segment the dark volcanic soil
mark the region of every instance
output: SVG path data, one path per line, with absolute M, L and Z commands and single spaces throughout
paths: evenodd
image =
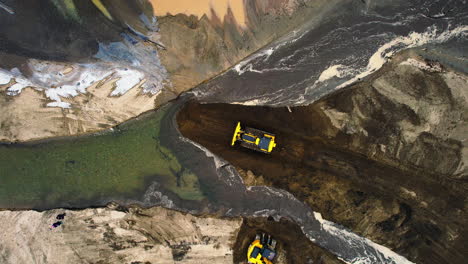
M 237 239 L 233 247 L 234 251 L 234 263 L 245 263 L 247 248 L 254 239 L 256 234 L 264 233 L 272 235 L 275 240 L 277 240 L 277 245 L 276 249 L 277 253 L 274 263 L 301 264 L 311 263 L 324 264 L 338 264 L 343 263 L 334 256 L 311 242 L 303 233 L 299 226 L 286 219 L 281 219 L 278 223 L 272 219 L 260 218 L 245 218 L 237 236 Z
M 467 236 L 467 230 L 464 226 L 468 220 L 465 203 L 467 186 L 466 176 L 453 176 L 462 159 L 462 143 L 440 135 L 451 134 L 456 125 L 447 130 L 445 134 L 430 127 L 409 140 L 407 131 L 425 125 L 427 112 L 446 104 L 448 111 L 442 111 L 441 120 L 453 120 L 453 116 L 460 116 L 457 111 L 464 111 L 439 74 L 422 72 L 405 66 L 398 66 L 396 70 L 388 66 L 371 79 L 309 106 L 291 108 L 292 112 L 285 108 L 253 107 L 223 104 L 200 104 L 193 101 L 186 104 L 177 117 L 180 130 L 183 135 L 199 143 L 244 171 L 241 175 L 253 174 L 265 184 L 288 190 L 301 200 L 306 202 L 327 219 L 344 225 L 358 233 L 390 248 L 418 263 L 465 263 Z M 277 147 L 270 156 L 236 146 L 230 148 L 230 140 L 237 121 L 241 121 L 244 126 L 250 126 L 275 133 L 277 137 Z M 392 87 L 402 87 L 402 91 L 409 92 L 401 98 L 417 97 L 416 103 L 427 102 L 425 111 L 414 111 L 411 104 L 406 105 L 397 98 L 386 95 L 384 86 L 388 80 L 394 82 Z M 465 124 L 466 120 L 460 120 L 453 123 Z

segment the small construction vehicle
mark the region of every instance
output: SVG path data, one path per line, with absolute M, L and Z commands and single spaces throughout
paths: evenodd
M 261 235 L 257 234 L 254 240 L 250 245 L 247 252 L 247 259 L 249 264 L 272 264 L 272 260 L 276 257 L 275 247 L 277 242 L 269 235 L 262 233 Z
M 241 146 L 247 148 L 257 151 L 265 153 L 270 154 L 273 149 L 276 145 L 275 140 L 275 135 L 264 131 L 248 127 L 245 128 L 245 130 L 242 130 L 240 122 L 238 122 L 233 135 L 231 144 L 233 147 L 238 140 Z

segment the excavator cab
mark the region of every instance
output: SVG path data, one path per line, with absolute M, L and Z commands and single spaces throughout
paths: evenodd
M 274 134 L 257 129 L 248 127 L 242 129 L 240 122 L 238 122 L 233 135 L 231 145 L 234 146 L 236 142 L 240 142 L 240 146 L 247 148 L 257 151 L 265 153 L 270 154 L 273 149 L 276 145 L 275 138 Z
M 263 234 L 257 234 L 254 240 L 250 245 L 247 252 L 247 259 L 249 264 L 272 264 L 273 259 L 275 258 L 276 254 L 275 250 L 277 242 L 269 235 Z

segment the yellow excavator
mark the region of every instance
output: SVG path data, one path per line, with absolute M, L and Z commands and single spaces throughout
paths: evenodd
M 275 139 L 275 135 L 261 130 L 248 127 L 242 130 L 240 122 L 238 122 L 233 135 L 231 145 L 234 146 L 236 142 L 240 142 L 240 146 L 247 148 L 257 151 L 265 153 L 270 154 L 276 145 Z
M 247 259 L 249 264 L 272 264 L 273 259 L 275 258 L 276 254 L 275 250 L 277 242 L 269 235 L 262 233 L 261 235 L 257 234 L 254 240 L 250 245 L 247 252 Z

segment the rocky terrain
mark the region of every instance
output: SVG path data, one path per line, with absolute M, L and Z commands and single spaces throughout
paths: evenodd
M 167 48 L 160 53 L 162 62 L 170 74 L 173 86 L 169 89 L 176 94 L 189 89 L 203 81 L 227 69 L 258 49 L 286 34 L 313 18 L 317 20 L 325 16 L 339 1 L 304 1 L 288 0 L 268 1 L 256 0 L 254 1 L 244 1 L 245 25 L 240 25 L 232 11 L 229 8 L 224 17 L 220 17 L 212 10 L 213 14 L 200 17 L 188 14 L 167 15 L 159 18 L 161 41 Z
M 154 108 L 174 98 L 183 92 L 227 69 L 245 57 L 267 44 L 312 19 L 318 20 L 340 1 L 309 1 L 287 0 L 269 1 L 259 0 L 242 2 L 231 9 L 226 3 L 226 10 L 209 9 L 210 3 L 197 3 L 191 12 L 193 2 L 186 2 L 185 13 L 175 13 L 165 5 L 167 1 L 141 1 L 137 3 L 124 1 L 50 1 L 38 5 L 35 1 L 14 2 L 8 1 L 4 4 L 10 9 L 2 9 L 0 37 L 9 41 L 0 42 L 0 105 L 4 111 L 0 115 L 0 141 L 22 141 L 48 137 L 81 134 L 108 128 Z M 165 13 L 158 12 L 158 2 L 164 9 Z M 203 11 L 195 12 L 201 5 L 206 5 Z M 174 11 L 179 12 L 178 6 L 174 6 Z M 9 14 L 4 10 L 13 10 Z
M 278 242 L 277 247 L 277 256 L 273 263 L 298 264 L 309 263 L 332 264 L 337 264 L 344 263 L 328 252 L 314 245 L 310 240 L 305 238 L 299 226 L 287 220 L 283 219 L 277 222 L 272 219 L 258 218 L 249 218 L 244 220 L 237 236 L 237 239 L 234 245 L 235 250 L 233 255 L 234 263 L 245 263 L 245 253 L 252 240 L 258 232 L 264 232 L 273 235 Z
M 124 263 L 128 264 L 173 263 L 241 263 L 245 261 L 246 248 L 258 231 L 271 231 L 278 235 L 279 258 L 276 263 L 307 263 L 303 261 L 309 258 L 320 259 L 322 263 L 340 263 L 337 259 L 311 243 L 302 233 L 298 226 L 284 220 L 276 222 L 261 218 L 253 219 L 232 218 L 228 219 L 220 219 L 213 216 L 199 217 L 157 207 L 146 209 L 136 207 L 124 208 L 112 204 L 105 208 L 74 210 L 57 209 L 43 212 L 31 211 L 0 211 L 1 232 L 0 259 L 1 263 Z M 66 213 L 62 226 L 55 228 L 50 227 L 57 220 L 56 215 Z M 296 253 L 308 251 L 307 255 Z M 290 232 L 295 234 L 293 242 Z
M 468 134 L 468 76 L 438 62 L 426 59 L 416 50 L 407 50 L 394 56 L 392 51 L 385 52 L 385 45 L 377 49 L 383 63 L 392 57 L 382 68 L 351 86 L 307 106 L 281 108 L 188 102 L 178 115 L 177 120 L 181 133 L 236 166 L 246 185 L 267 185 L 287 190 L 325 218 L 342 225 L 356 233 L 388 247 L 416 263 L 465 263 L 468 238 L 467 190 L 468 179 L 466 138 Z M 167 102 L 220 74 L 266 45 L 287 35 L 301 35 L 301 25 L 311 32 L 310 37 L 333 44 L 330 39 L 320 37 L 324 30 L 358 39 L 359 27 L 373 20 L 385 6 L 385 1 L 361 1 L 349 12 L 363 14 L 363 23 L 351 24 L 353 17 L 338 16 L 336 23 L 344 27 L 335 28 L 333 18 L 326 27 L 313 32 L 314 26 L 334 10 L 343 0 L 263 0 L 239 1 L 231 6 L 230 1 L 183 1 L 187 7 L 171 6 L 171 0 L 115 1 L 84 1 L 52 0 L 39 2 L 2 0 L 0 4 L 0 119 L 0 141 L 8 143 L 43 138 L 81 134 L 110 128 Z M 248 244 L 258 232 L 270 232 L 278 241 L 278 257 L 275 263 L 343 263 L 334 256 L 312 243 L 302 232 L 299 226 L 286 219 L 275 221 L 270 218 L 224 218 L 217 215 L 192 215 L 161 208 L 122 207 L 112 204 L 107 207 L 75 210 L 57 209 L 41 211 L 0 210 L 0 263 L 7 263 L 243 263 Z M 236 121 L 275 133 L 279 144 L 270 156 L 229 145 Z M 329 62 L 315 55 L 324 53 L 300 41 L 290 47 L 294 52 L 285 59 L 325 65 Z M 419 47 L 427 34 L 441 43 L 452 37 L 437 36 L 435 26 L 432 33 L 408 33 L 417 39 L 401 37 L 395 32 L 394 46 Z M 452 12 L 449 4 L 440 10 L 426 8 L 429 20 L 443 17 Z M 248 83 L 244 72 L 263 72 L 246 63 L 233 76 Z M 382 21 L 376 20 L 375 24 L 393 27 L 400 23 L 383 11 Z M 67 213 L 62 227 L 50 228 L 59 213 Z M 266 61 L 273 52 L 257 57 Z M 459 35 L 464 37 L 465 27 L 458 27 Z M 282 76 L 272 69 L 271 75 Z M 257 98 L 248 102 L 259 103 Z M 24 184 L 39 184 L 35 181 Z
M 463 73 L 453 71 L 436 62 L 425 60 L 414 51 L 407 51 L 396 56 L 380 70 L 365 80 L 308 106 L 285 108 L 251 107 L 238 105 L 189 103 L 178 115 L 179 128 L 183 135 L 203 145 L 238 168 L 246 183 L 254 185 L 269 185 L 286 189 L 331 221 L 341 224 L 360 234 L 388 247 L 418 263 L 465 263 L 465 247 L 468 237 L 468 232 L 465 224 L 468 219 L 466 201 L 467 179 L 466 167 L 467 103 L 468 77 Z M 237 122 L 277 134 L 278 145 L 271 155 L 265 155 L 237 147 L 230 147 L 231 134 Z
M 2 224 L 1 233 L 2 241 L 9 242 L 0 244 L 0 258 L 2 263 L 199 263 L 203 261 L 208 261 L 232 263 L 232 244 L 241 225 L 242 219 L 234 219 L 224 220 L 212 218 L 201 218 L 160 208 L 145 209 L 133 208 L 126 210 L 118 210 L 107 208 L 100 208 L 75 211 L 57 209 L 45 212 L 27 211 L 0 211 L 0 216 Z M 52 230 L 51 225 L 57 221 L 54 217 L 61 213 L 67 213 L 62 225 Z

